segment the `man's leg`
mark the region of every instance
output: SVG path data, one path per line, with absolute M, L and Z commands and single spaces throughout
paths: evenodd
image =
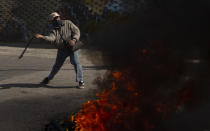
M 84 85 L 83 79 L 83 75 L 82 66 L 81 67 L 78 55 L 78 52 L 76 51 L 74 52 L 70 52 L 70 62 L 74 67 L 76 74 L 76 81 L 79 82 L 79 83 Z
M 50 80 L 52 80 L 56 74 L 60 69 L 68 55 L 68 53 L 62 50 L 59 50 L 58 48 L 57 54 L 56 61 L 51 71 L 51 72 L 48 77 L 47 77 L 40 83 L 47 84 L 48 84 Z
M 58 50 L 57 53 L 56 61 L 51 71 L 51 72 L 48 77 L 50 81 L 52 79 L 53 79 L 56 74 L 60 69 L 66 59 L 68 55 L 65 51 L 61 50 Z

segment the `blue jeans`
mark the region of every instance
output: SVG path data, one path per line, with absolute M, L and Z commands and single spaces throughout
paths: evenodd
M 56 61 L 53 67 L 51 72 L 48 77 L 50 81 L 52 79 L 53 79 L 57 72 L 59 71 L 67 57 L 70 56 L 70 62 L 74 67 L 74 69 L 76 73 L 76 82 L 78 82 L 83 81 L 83 77 L 82 66 L 81 67 L 80 62 L 78 57 L 78 53 L 77 51 L 73 52 L 68 49 L 58 49 L 57 54 Z

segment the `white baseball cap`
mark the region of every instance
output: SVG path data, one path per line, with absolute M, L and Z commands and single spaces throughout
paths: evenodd
M 49 15 L 49 20 L 52 21 L 55 17 L 59 17 L 60 15 L 56 12 L 54 12 Z

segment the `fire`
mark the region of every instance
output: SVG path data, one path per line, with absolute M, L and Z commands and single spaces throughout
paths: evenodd
M 180 71 L 180 67 L 174 66 L 175 64 L 167 61 L 170 55 L 168 50 L 163 47 L 159 47 L 158 49 L 151 47 L 147 49 L 143 49 L 141 56 L 137 55 L 136 63 L 132 65 L 126 66 L 117 71 L 113 70 L 107 78 L 110 83 L 106 83 L 107 86 L 104 91 L 97 95 L 99 99 L 95 100 L 89 101 L 83 105 L 83 107 L 77 114 L 72 116 L 71 120 L 75 122 L 75 131 L 118 131 L 130 130 L 134 131 L 136 130 L 149 131 L 157 129 L 161 130 L 165 128 L 162 127 L 162 123 L 167 117 L 171 113 L 176 112 L 178 106 L 182 105 L 191 100 L 192 94 L 191 88 L 183 88 L 183 90 L 170 88 L 168 84 L 162 85 L 168 82 L 175 83 L 179 75 Z M 165 95 L 163 92 L 167 89 L 172 91 L 172 95 Z
M 129 93 L 123 98 L 122 99 L 118 93 L 119 88 L 118 81 L 125 80 L 126 80 L 126 76 L 123 73 L 119 72 L 113 72 L 112 75 L 114 77 L 114 81 L 111 83 L 111 87 L 101 93 L 98 100 L 90 101 L 86 103 L 83 105 L 83 109 L 79 111 L 77 115 L 75 116 L 76 126 L 76 130 L 79 131 L 108 131 L 113 130 L 113 124 L 117 125 L 122 124 L 122 118 L 125 117 L 134 115 L 138 112 L 140 112 L 140 110 L 138 106 L 133 105 L 133 103 L 130 103 L 126 100 L 131 100 L 135 101 L 135 96 L 136 97 L 140 96 L 138 94 L 133 87 L 135 83 L 132 81 L 128 81 L 125 86 L 121 87 Z M 131 97 L 131 95 L 134 96 L 134 97 Z

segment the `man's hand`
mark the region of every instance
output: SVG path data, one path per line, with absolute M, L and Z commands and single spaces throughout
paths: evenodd
M 74 46 L 76 44 L 75 41 L 76 40 L 70 40 L 69 43 L 70 46 Z
M 40 34 L 36 34 L 35 37 L 38 39 L 45 37 L 44 36 Z

